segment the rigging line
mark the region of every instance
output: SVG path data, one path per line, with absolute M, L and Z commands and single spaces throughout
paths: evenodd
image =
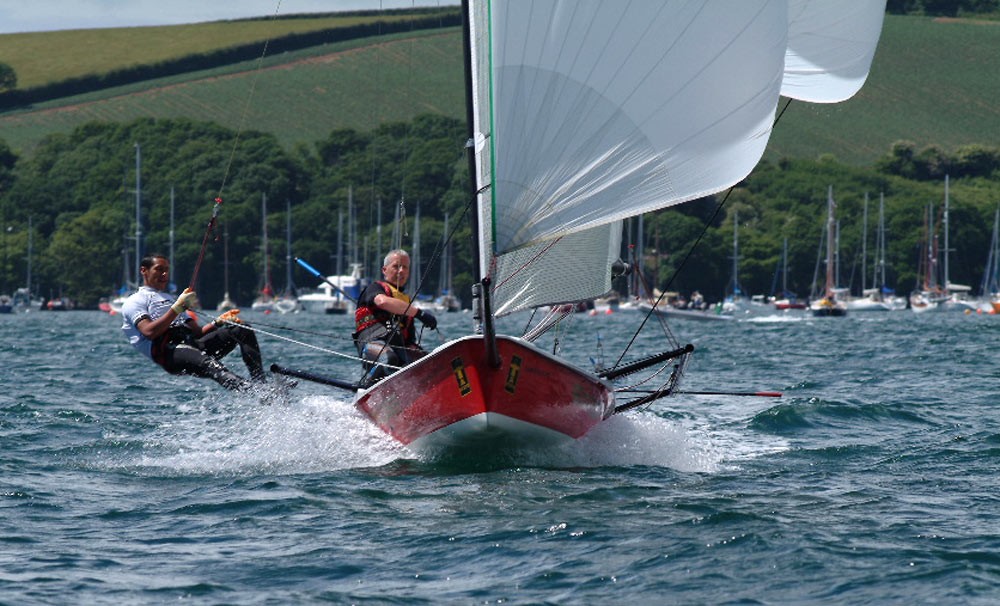
M 260 329 L 261 323 L 255 323 L 252 328 L 257 333 L 315 350 L 335 356 L 354 361 L 363 362 L 368 362 L 356 355 L 347 354 L 288 337 L 269 331 Z M 286 327 L 270 325 L 273 328 L 302 332 L 315 335 L 319 333 L 312 333 Z M 393 368 L 399 368 L 391 365 L 372 361 L 373 364 L 387 366 Z M 249 327 L 250 325 L 246 323 L 226 323 L 229 324 L 241 325 Z M 200 312 L 194 312 L 200 315 L 207 315 Z M 318 335 L 330 337 L 332 335 L 322 335 Z M 406 349 L 415 349 L 413 348 L 403 348 Z M 339 338 L 334 335 L 333 338 Z
M 402 207 L 406 192 L 406 178 L 408 174 L 409 165 L 412 153 L 412 141 L 413 119 L 407 120 L 406 135 L 403 152 L 402 171 L 402 178 L 400 182 L 400 203 Z M 414 50 L 416 43 L 412 35 L 413 33 L 414 21 L 411 17 L 410 23 L 409 52 L 409 60 L 407 65 L 406 84 L 407 99 L 414 100 L 414 89 L 413 85 L 414 73 L 413 62 L 414 54 Z M 401 208 L 401 219 L 405 218 L 405 208 Z M 401 235 L 404 233 L 405 225 L 405 221 L 401 227 Z M 415 9 L 415 0 L 411 1 L 411 9 Z
M 370 180 L 369 184 L 370 194 L 369 223 L 372 219 L 372 213 L 376 205 L 379 210 L 377 217 L 381 219 L 381 207 L 382 203 L 381 196 L 377 195 L 376 184 L 376 160 L 379 141 L 376 131 L 379 116 L 381 95 L 378 94 L 380 87 L 379 83 L 381 74 L 382 58 L 381 49 L 383 44 L 378 44 L 374 50 L 374 73 L 372 78 L 373 88 L 370 94 L 373 100 L 370 104 L 369 121 L 369 131 L 371 135 L 371 141 L 369 146 L 370 160 Z M 380 17 L 377 24 L 377 36 L 381 41 L 383 21 Z M 375 250 L 375 268 L 380 267 L 378 257 L 382 254 L 383 250 Z M 383 4 L 380 0 L 378 11 L 381 18 L 384 14 Z M 381 236 L 379 236 L 378 247 L 382 245 Z M 378 270 L 374 269 L 373 275 L 378 275 Z M 370 261 L 366 257 L 365 264 Z
M 213 230 L 216 223 L 218 214 L 221 207 L 222 201 L 221 197 L 216 197 L 212 213 L 205 232 L 197 260 L 194 266 L 189 284 L 189 288 L 194 291 L 198 274 L 204 258 L 209 238 Z
M 224 322 L 224 324 L 241 325 L 250 328 L 265 335 L 272 336 L 295 343 L 300 343 L 290 338 L 281 337 L 273 333 L 258 329 L 262 326 L 275 330 L 280 330 L 341 341 L 349 341 L 355 345 L 357 340 L 338 334 L 323 333 L 290 327 L 286 325 L 271 324 L 263 322 L 257 322 L 251 323 L 243 321 L 240 322 Z M 212 317 L 210 315 L 201 311 L 192 311 L 197 315 L 203 319 Z M 415 347 L 401 346 L 393 346 L 398 349 L 404 349 L 412 351 L 420 351 L 420 349 Z M 308 347 L 314 347 L 307 344 Z
M 562 239 L 562 235 L 554 239 L 539 252 L 516 269 L 502 281 L 493 286 L 493 291 L 496 292 L 508 281 L 513 278 L 544 255 L 555 245 Z
M 224 322 L 224 324 L 236 324 L 255 329 L 262 326 L 275 330 L 280 330 L 335 340 L 349 340 L 353 342 L 353 340 L 338 334 L 334 334 L 312 331 L 281 325 L 255 321 L 252 323 L 241 320 L 241 322 Z M 210 321 L 214 321 L 210 314 L 200 311 L 193 312 L 201 318 Z
M 468 213 L 470 206 L 475 200 L 474 198 L 463 207 L 462 212 L 456 220 L 454 225 L 443 241 L 439 241 L 422 275 L 419 276 L 416 287 L 415 292 L 419 292 L 429 275 L 432 267 L 436 264 L 446 248 L 448 244 L 452 242 L 455 234 L 463 222 L 464 218 Z
M 612 368 L 616 368 L 622 361 L 629 350 L 635 342 L 642 329 L 671 286 L 673 282 L 706 235 L 708 230 L 720 213 L 736 186 L 734 183 L 727 191 L 711 216 L 705 223 L 701 232 L 672 274 L 668 280 L 665 288 L 644 318 Z M 772 124 L 772 131 L 776 126 L 790 105 L 792 100 L 788 98 L 785 105 L 776 117 Z
M 673 333 L 665 319 L 659 314 L 653 313 L 654 317 L 656 317 L 666 337 L 673 346 L 678 347 L 679 345 L 679 341 Z M 647 283 L 646 279 L 638 262 L 633 262 L 633 266 L 638 275 L 639 281 L 645 289 Z M 660 301 L 659 298 L 650 310 L 654 312 Z M 616 367 L 621 360 L 616 363 Z
M 439 256 L 439 251 L 444 249 L 444 244 L 439 244 L 432 259 L 424 273 L 418 280 L 416 291 L 417 293 L 429 273 L 429 268 L 433 265 L 435 257 Z M 465 206 L 462 213 L 448 237 L 450 241 L 453 237 L 472 204 L 475 200 L 475 196 Z M 401 326 L 398 322 L 394 322 L 388 337 L 385 341 L 386 345 L 381 349 L 384 350 L 399 331 Z M 405 325 L 406 313 L 413 303 L 414 299 L 410 299 L 401 315 L 404 319 Z M 422 326 L 420 336 L 418 343 L 422 340 Z
M 265 39 L 261 55 L 258 59 L 250 90 L 243 108 L 231 151 L 224 172 L 221 184 L 216 198 L 221 200 L 223 192 L 225 186 L 234 161 L 235 156 L 248 114 L 251 103 L 262 68 L 263 61 L 267 54 L 267 50 L 271 39 L 269 37 Z M 281 0 L 277 0 L 275 11 L 271 18 L 272 21 L 276 19 L 279 13 L 281 4 Z

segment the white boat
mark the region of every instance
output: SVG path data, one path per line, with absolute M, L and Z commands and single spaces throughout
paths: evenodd
M 622 219 L 686 202 L 729 188 L 749 175 L 763 154 L 781 94 L 803 100 L 833 102 L 851 97 L 864 82 L 880 31 L 885 5 L 883 0 L 848 3 L 766 0 L 700 3 L 555 0 L 541 3 L 466 0 L 463 4 L 467 27 L 470 171 L 473 178 L 474 313 L 469 335 L 449 340 L 418 360 L 356 394 L 356 406 L 387 434 L 416 451 L 483 453 L 483 447 L 524 445 L 534 447 L 573 442 L 612 416 L 673 393 L 692 347 L 680 346 L 632 363 L 596 371 L 584 369 L 532 342 L 548 326 L 537 323 L 520 336 L 497 335 L 495 317 L 519 311 L 591 300 L 611 291 L 612 269 L 620 254 Z M 646 368 L 656 377 L 647 394 L 638 395 L 615 383 L 620 377 Z
M 907 307 L 906 299 L 895 294 L 894 290 L 888 286 L 886 275 L 887 271 L 886 254 L 884 204 L 884 194 L 880 194 L 878 226 L 876 238 L 876 257 L 874 265 L 873 282 L 874 286 L 870 288 L 865 288 L 864 278 L 862 282 L 862 296 L 858 298 L 851 297 L 847 302 L 847 307 L 849 311 L 865 312 L 870 311 L 893 311 L 902 310 Z M 868 198 L 866 193 L 865 202 L 865 219 L 862 242 L 867 242 L 867 218 Z M 863 251 L 862 262 L 862 268 L 866 267 L 866 255 Z
M 346 275 L 329 275 L 317 285 L 316 290 L 302 294 L 297 299 L 305 312 L 331 314 L 353 314 L 355 309 L 355 302 L 360 295 L 365 285 L 363 278 L 362 265 L 358 263 L 351 263 L 351 273 Z
M 734 211 L 733 220 L 733 247 L 731 280 L 727 294 L 723 300 L 719 311 L 721 315 L 731 316 L 738 319 L 744 319 L 769 314 L 773 309 L 767 305 L 762 296 L 747 296 L 739 279 L 739 273 L 738 212 Z

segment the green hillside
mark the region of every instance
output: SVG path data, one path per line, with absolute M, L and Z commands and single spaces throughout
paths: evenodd
M 82 75 L 105 73 L 128 66 L 150 64 L 249 43 L 259 42 L 287 35 L 372 22 L 372 15 L 351 14 L 338 15 L 289 17 L 210 22 L 186 25 L 74 30 L 0 35 L 0 60 L 14 68 L 19 76 L 19 88 L 27 88 Z M 384 13 L 378 16 L 382 21 L 397 21 L 407 19 L 407 15 Z
M 189 76 L 182 76 L 41 104 L 30 110 L 0 114 L 0 135 L 18 152 L 30 150 L 43 136 L 56 132 L 68 132 L 86 121 L 128 121 L 140 117 L 171 118 L 184 117 L 199 121 L 212 121 L 232 129 L 247 128 L 273 133 L 286 146 L 319 140 L 334 129 L 348 127 L 367 131 L 383 121 L 407 120 L 420 113 L 440 113 L 456 117 L 465 115 L 460 34 L 453 29 L 441 32 L 424 32 L 359 42 L 331 45 L 269 59 L 258 71 L 256 63 L 242 64 Z
M 883 32 L 868 81 L 855 98 L 841 104 L 825 105 L 793 103 L 776 130 L 767 159 L 782 156 L 814 158 L 828 153 L 847 163 L 866 164 L 886 153 L 893 142 L 906 139 L 916 143 L 918 148 L 933 144 L 948 149 L 971 143 L 996 145 L 996 133 L 1000 133 L 1000 105 L 997 101 L 1000 81 L 1000 23 L 994 21 L 950 20 L 887 15 Z
M 457 27 L 327 46 L 268 58 L 260 72 L 253 63 L 120 88 L 0 114 L 0 136 L 19 152 L 29 151 L 41 137 L 53 132 L 66 132 L 89 120 L 130 120 L 137 117 L 183 117 L 213 121 L 236 129 L 247 107 L 246 127 L 274 133 L 285 146 L 314 142 L 335 128 L 350 127 L 367 131 L 381 122 L 406 119 L 428 111 L 464 119 L 461 35 Z M 1000 105 L 994 101 L 1000 82 L 1000 24 L 989 22 L 888 16 L 869 80 L 856 99 L 826 107 L 793 102 L 776 130 L 766 157 L 818 157 L 829 153 L 847 163 L 865 165 L 885 154 L 896 140 L 912 140 L 918 148 L 933 144 L 949 149 L 969 143 L 995 144 L 994 133 L 1000 132 Z M 215 40 L 247 40 L 260 35 L 262 24 L 284 32 L 293 24 L 277 21 L 243 21 L 208 24 L 230 33 L 215 36 Z M 144 45 L 165 57 L 178 51 L 166 38 L 149 38 Z M 194 37 L 203 25 L 171 28 L 175 33 Z M 64 57 L 71 47 L 53 42 Z M 54 41 L 73 32 L 48 33 Z M 0 53 L 4 44 L 9 36 L 0 36 Z M 301 27 L 313 20 L 298 20 Z M 23 79 L 31 76 L 18 70 Z

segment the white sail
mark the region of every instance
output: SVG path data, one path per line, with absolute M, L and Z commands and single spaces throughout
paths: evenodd
M 738 1 L 649 0 L 624 3 L 613 0 L 538 0 L 532 3 L 495 1 L 472 3 L 474 125 L 481 224 L 481 273 L 493 277 L 493 285 L 518 284 L 494 295 L 497 308 L 503 310 L 598 296 L 610 289 L 609 265 L 618 249 L 603 257 L 577 257 L 575 263 L 566 264 L 579 249 L 612 251 L 621 233 L 618 228 L 590 229 L 722 191 L 747 176 L 764 153 L 781 89 L 806 76 L 786 72 L 787 57 L 810 57 L 811 40 L 833 13 L 804 0 L 742 0 Z M 832 47 L 817 64 L 821 69 L 838 67 Z M 575 291 L 552 283 L 564 280 L 581 284 Z M 864 53 L 875 51 L 871 40 Z M 798 46 L 791 50 L 791 35 Z
M 869 72 L 881 31 L 885 9 L 886 0 L 789 0 L 789 37 L 784 76 L 781 92 L 783 96 L 811 102 L 824 103 L 841 102 L 853 96 L 863 85 Z

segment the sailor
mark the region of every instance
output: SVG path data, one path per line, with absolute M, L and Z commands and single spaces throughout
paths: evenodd
M 198 305 L 196 293 L 189 287 L 176 297 L 167 292 L 170 270 L 169 260 L 163 255 L 154 253 L 144 257 L 139 264 L 144 285 L 126 300 L 122 307 L 123 324 L 122 331 L 135 348 L 172 374 L 188 374 L 212 379 L 228 389 L 237 389 L 249 386 L 250 382 L 227 369 L 220 360 L 238 346 L 253 382 L 264 382 L 266 377 L 256 336 L 252 329 L 243 325 L 237 308 L 230 310 L 203 326 L 199 325 L 193 314 L 185 313 Z
M 397 248 L 386 255 L 382 269 L 383 280 L 375 281 L 368 285 L 359 297 L 355 314 L 356 330 L 353 335 L 365 370 L 365 376 L 361 382 L 361 387 L 367 387 L 399 368 L 416 360 L 426 354 L 417 343 L 413 319 L 419 319 L 426 328 L 435 329 L 438 324 L 433 314 L 414 305 L 409 296 L 402 292 L 410 274 L 410 257 L 406 251 Z

